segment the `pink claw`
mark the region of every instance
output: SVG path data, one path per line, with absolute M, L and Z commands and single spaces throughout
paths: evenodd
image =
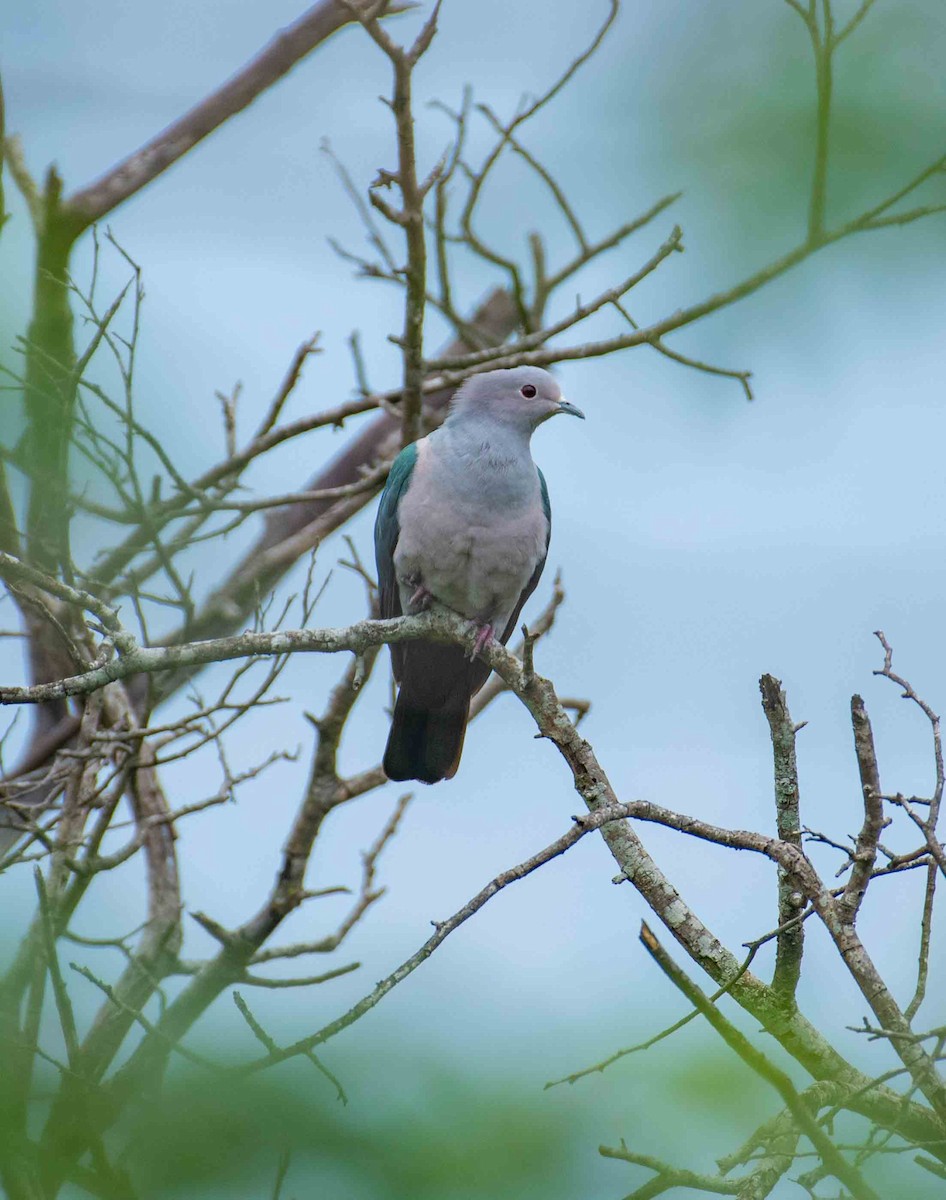
M 419 585 L 411 597 L 409 603 L 409 608 L 424 610 L 429 606 L 433 598 L 432 593 L 423 585 Z
M 475 659 L 481 652 L 494 638 L 493 627 L 489 624 L 479 627 L 470 658 Z

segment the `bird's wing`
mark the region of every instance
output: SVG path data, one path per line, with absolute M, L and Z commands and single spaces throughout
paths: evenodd
M 403 448 L 393 463 L 384 489 L 381 496 L 374 531 L 376 560 L 378 579 L 380 616 L 385 619 L 402 615 L 402 610 L 393 557 L 400 533 L 398 513 L 399 503 L 409 484 L 417 457 L 416 443 Z M 396 678 L 400 676 L 400 661 L 402 647 L 392 644 L 391 649 Z

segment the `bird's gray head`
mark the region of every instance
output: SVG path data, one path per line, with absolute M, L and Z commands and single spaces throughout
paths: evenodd
M 550 373 L 538 367 L 525 366 L 509 369 L 496 370 L 472 376 L 464 382 L 453 398 L 450 413 L 451 418 L 482 417 L 530 433 L 547 419 L 559 413 L 564 413 L 584 419 L 584 414 L 563 397 L 558 383 Z

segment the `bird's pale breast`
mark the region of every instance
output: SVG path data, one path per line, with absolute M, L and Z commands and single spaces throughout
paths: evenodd
M 399 508 L 400 533 L 394 559 L 404 611 L 418 580 L 441 602 L 472 619 L 493 624 L 497 631 L 502 631 L 545 551 L 549 525 L 542 506 L 535 466 L 528 461 L 529 477 L 511 480 L 508 469 L 491 469 L 488 463 L 478 462 L 469 487 L 458 487 L 456 476 L 439 471 L 429 454 L 420 453 L 409 490 Z

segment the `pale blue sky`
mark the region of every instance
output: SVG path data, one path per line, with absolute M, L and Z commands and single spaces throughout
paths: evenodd
M 562 567 L 569 600 L 537 663 L 567 693 L 594 700 L 586 729 L 618 790 L 735 826 L 772 827 L 771 766 L 756 681 L 764 670 L 784 679 L 793 715 L 810 723 L 798 739 L 805 821 L 839 838 L 857 826 L 858 786 L 847 713 L 851 692 L 862 692 L 875 723 L 884 787 L 909 793 L 930 788 L 932 762 L 925 725 L 873 671 L 882 661 L 871 631 L 885 629 L 900 668 L 935 706 L 946 704 L 943 529 L 942 225 L 926 224 L 842 243 L 672 343 L 680 349 L 753 372 L 757 401 L 747 405 L 738 384 L 685 370 L 644 349 L 562 369 L 565 393 L 588 414 L 584 425 L 544 427 L 534 445 L 551 491 L 555 527 L 549 565 Z M 375 97 L 387 87 L 386 63 L 359 32 L 347 31 L 109 219 L 108 226 L 143 268 L 147 295 L 139 368 L 141 413 L 189 473 L 215 458 L 222 447 L 215 390 L 243 381 L 243 430 L 277 383 L 296 345 L 318 328 L 325 353 L 311 362 L 290 407 L 294 416 L 343 401 L 353 385 L 345 338 L 360 328 L 373 384 L 397 379 L 398 295 L 382 286 L 352 282 L 325 238 L 358 246 L 361 231 L 318 144 L 326 136 L 362 185 L 393 158 L 389 117 Z M 612 41 L 526 139 L 574 196 L 592 235 L 601 235 L 666 192 L 686 189 L 678 205 L 579 281 L 583 297 L 631 272 L 680 221 L 686 246 L 629 303 L 645 319 L 697 300 L 785 251 L 802 233 L 805 184 L 780 147 L 804 147 L 808 101 L 804 39 L 785 4 L 734 0 L 715 6 L 627 1 Z M 650 1033 L 682 1007 L 635 942 L 643 905 L 629 887 L 612 887 L 613 865 L 602 844 L 588 839 L 566 858 L 498 899 L 368 1018 L 376 1045 L 403 1034 L 460 1059 L 470 1044 L 487 1074 L 507 1069 L 536 1085 Z M 0 19 L 0 54 L 10 130 L 21 133 L 32 170 L 57 162 L 69 189 L 88 182 L 220 82 L 298 11 L 289 0 L 86 4 L 17 0 Z M 429 920 L 453 912 L 489 878 L 563 832 L 580 805 L 550 744 L 534 741 L 527 713 L 506 697 L 471 732 L 457 781 L 420 791 L 380 872 L 390 891 L 351 940 L 364 969 L 306 997 L 266 994 L 257 1011 L 289 1037 L 336 1015 L 426 938 Z M 465 81 L 502 114 L 553 77 L 604 6 L 447 0 L 439 38 L 419 76 L 419 96 L 456 102 Z M 305 771 L 303 756 L 244 789 L 240 803 L 193 819 L 180 834 L 187 904 L 229 924 L 245 918 L 268 886 Z M 648 829 L 645 840 L 714 929 L 736 946 L 774 925 L 774 880 L 767 866 Z M 919 77 L 933 130 L 946 112 L 941 73 L 946 29 L 938 6 L 889 3 L 867 47 L 890 46 L 876 65 L 850 54 L 877 83 L 839 71 L 839 120 L 873 120 L 843 103 L 845 82 L 878 104 Z M 626 1177 L 594 1156 L 594 1144 L 645 1129 L 654 1058 L 536 1102 L 569 1106 L 588 1129 L 588 1194 L 618 1195 Z M 294 703 L 256 715 L 232 742 L 236 767 L 309 740 L 302 709 L 317 709 L 341 663 L 307 657 L 290 665 L 278 689 Z M 506 172 L 485 205 L 484 230 L 514 251 L 534 226 L 546 232 L 553 257 L 568 253 L 567 232 L 518 169 Z M 355 881 L 358 858 L 397 795 L 393 788 L 333 817 L 313 861 L 312 886 Z M 871 198 L 941 151 L 914 122 L 892 132 L 879 117 L 851 158 Z M 878 883 L 864 915 L 865 932 L 908 995 L 915 922 L 906 900 L 914 884 Z M 26 312 L 30 264 L 22 208 L 11 199 L 15 219 L 0 243 L 6 330 L 18 330 Z M 263 492 L 300 484 L 348 435 L 296 440 L 252 477 Z M 342 762 L 352 770 L 374 764 L 384 743 L 385 662 L 351 727 Z M 826 1002 L 812 971 L 801 1004 L 867 1062 L 878 1056 L 839 1028 L 863 1007 L 836 972 L 844 1010 Z M 316 616 L 325 625 L 361 615 L 359 587 L 337 571 Z M 210 756 L 188 775 L 167 773 L 176 802 L 187 803 L 218 786 Z M 448 136 L 441 117 L 418 104 L 419 142 L 429 163 Z M 137 877 L 128 871 L 112 883 L 113 912 L 87 926 L 123 925 Z M 771 139 L 733 134 L 755 109 L 784 114 Z M 237 538 L 205 555 L 211 585 L 245 544 Z M 293 940 L 322 929 L 322 911 L 307 907 L 286 928 Z M 459 280 L 470 304 L 495 280 L 480 267 Z M 811 924 L 810 962 L 830 964 L 833 954 Z M 357 1029 L 325 1052 L 340 1074 Z M 349 531 L 370 555 L 370 510 Z M 942 953 L 934 953 L 933 995 L 943 995 Z M 211 949 L 203 934 L 189 929 L 194 955 Z M 324 575 L 339 553 L 331 543 L 318 560 Z M 552 571 L 529 608 L 535 614 L 548 594 Z M 4 878 L 1 893 L 12 904 L 17 882 Z M 105 282 L 125 278 L 112 261 Z

